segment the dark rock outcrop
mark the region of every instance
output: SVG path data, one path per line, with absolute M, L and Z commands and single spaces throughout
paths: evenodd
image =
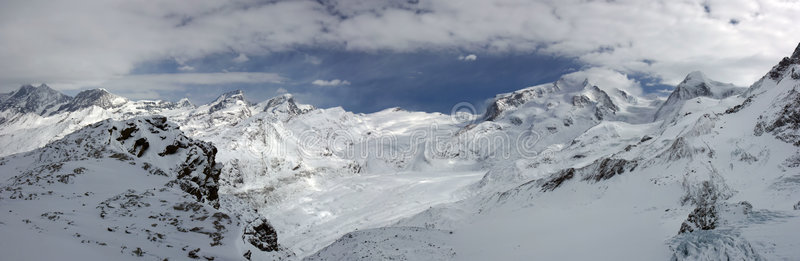
M 552 191 L 561 186 L 564 182 L 573 178 L 575 173 L 575 168 L 568 168 L 570 169 L 563 170 L 559 172 L 554 175 L 540 187 L 542 192 Z
M 249 223 L 246 227 L 242 236 L 242 239 L 259 249 L 268 252 L 279 251 L 278 238 L 277 232 L 265 218 L 261 218 Z
M 758 136 L 762 135 L 764 132 L 773 134 L 778 139 L 796 146 L 800 146 L 800 93 L 792 88 L 781 102 L 783 103 L 780 110 L 776 115 L 769 117 L 760 116 L 758 121 L 754 129 L 754 134 Z
M 776 81 L 780 81 L 787 73 L 788 69 L 793 65 L 800 65 L 800 43 L 798 45 L 790 57 L 785 57 L 775 66 L 768 72 L 767 76 L 771 79 Z M 800 72 L 796 72 L 794 69 L 790 71 L 792 79 L 800 79 Z

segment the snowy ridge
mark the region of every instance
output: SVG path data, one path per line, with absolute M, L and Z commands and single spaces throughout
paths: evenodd
M 681 82 L 671 94 L 665 103 L 661 105 L 655 115 L 655 120 L 665 120 L 665 122 L 671 121 L 682 105 L 688 100 L 698 97 L 708 97 L 716 99 L 722 99 L 742 93 L 747 89 L 729 84 L 718 82 L 707 78 L 702 72 L 694 71 L 687 75 L 685 79 Z
M 794 94 L 800 83 L 788 73 L 782 78 L 764 80 L 750 89 L 761 88 L 763 92 L 745 99 L 722 91 L 723 95 L 705 94 L 692 98 L 694 102 L 682 104 L 672 124 L 630 124 L 606 122 L 596 125 L 568 143 L 534 157 L 517 160 L 509 167 L 492 167 L 481 182 L 483 187 L 496 187 L 498 192 L 485 193 L 451 204 L 435 207 L 396 223 L 399 227 L 412 226 L 431 231 L 447 229 L 460 237 L 438 243 L 452 247 L 460 260 L 513 259 L 554 259 L 585 260 L 588 251 L 593 259 L 646 259 L 705 260 L 731 259 L 750 260 L 792 259 L 799 256 L 797 235 L 792 232 L 800 228 L 800 216 L 793 207 L 800 198 L 796 172 L 798 166 L 796 142 L 797 124 L 792 121 L 796 105 Z M 319 253 L 335 257 L 354 247 L 337 242 Z M 349 241 L 371 241 L 388 235 L 380 230 L 371 230 Z M 445 253 L 432 257 L 422 254 L 414 258 L 450 259 Z M 526 180 L 494 178 L 486 179 L 490 176 L 516 176 Z M 683 97 L 682 90 L 677 89 L 671 97 Z M 386 254 L 380 252 L 367 257 L 378 258 Z M 616 235 L 613 242 L 604 240 L 611 234 Z M 795 64 L 781 69 L 790 73 Z M 539 240 L 537 235 L 548 235 Z
M 1 96 L 0 97 L 0 111 L 12 111 L 18 113 L 33 113 L 41 115 L 45 115 L 58 109 L 63 104 L 67 103 L 72 98 L 55 90 L 44 84 L 37 87 L 30 85 L 24 85 L 17 91 Z
M 5 242 L 4 245 L 24 249 L 26 245 L 41 240 L 50 244 L 66 247 L 64 251 L 74 258 L 81 257 L 91 259 L 112 255 L 125 259 L 132 257 L 144 257 L 152 259 L 216 258 L 239 259 L 245 255 L 263 258 L 283 258 L 293 256 L 277 244 L 277 237 L 269 224 L 234 197 L 221 197 L 217 194 L 219 173 L 215 160 L 216 149 L 208 143 L 187 138 L 174 124 L 159 116 L 149 116 L 123 121 L 107 120 L 91 125 L 37 150 L 0 159 L 0 168 L 5 180 L 0 197 L 4 214 L 0 230 L 19 236 L 14 242 Z M 16 251 L 9 259 L 41 259 L 54 256 L 60 253 L 47 251 Z M 29 229 L 40 233 L 25 233 Z
M 188 102 L 131 101 L 95 90 L 89 102 L 66 101 L 76 105 L 55 113 L 21 113 L 13 109 L 0 111 L 0 143 L 3 147 L 0 169 L 10 176 L 1 195 L 0 211 L 14 210 L 0 220 L 0 228 L 31 240 L 40 238 L 29 231 L 55 232 L 65 222 L 77 223 L 69 214 L 74 209 L 80 218 L 105 213 L 98 223 L 128 238 L 108 243 L 110 237 L 92 232 L 92 241 L 114 245 L 114 253 L 95 246 L 84 255 L 147 255 L 180 259 L 208 256 L 223 259 L 307 259 L 312 260 L 389 259 L 434 260 L 631 259 L 714 260 L 724 258 L 753 260 L 792 259 L 799 257 L 800 201 L 800 150 L 800 89 L 800 47 L 748 89 L 711 80 L 699 72 L 691 72 L 667 99 L 642 97 L 608 86 L 595 86 L 590 79 L 563 78 L 555 82 L 495 96 L 485 113 L 457 113 L 453 115 L 407 111 L 393 108 L 370 114 L 355 114 L 339 108 L 321 108 L 300 104 L 288 93 L 257 103 L 249 102 L 242 91 L 227 92 L 210 104 L 195 106 Z M 112 169 L 138 178 L 85 195 L 87 188 L 114 178 Z M 87 199 L 86 207 L 66 204 L 64 210 L 48 207 L 63 202 L 47 192 L 73 199 Z M 62 242 L 78 242 L 72 233 L 86 235 L 87 226 L 68 225 Z M 28 227 L 6 225 L 24 218 L 32 221 Z

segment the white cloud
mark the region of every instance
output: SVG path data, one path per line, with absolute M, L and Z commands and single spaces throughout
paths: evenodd
M 625 73 L 644 73 L 663 78 L 665 83 L 678 83 L 689 71 L 702 70 L 711 78 L 746 86 L 762 75 L 782 57 L 789 54 L 800 40 L 800 2 L 771 0 L 603 1 L 561 0 L 497 0 L 431 0 L 414 3 L 388 0 L 283 1 L 267 3 L 250 0 L 218 1 L 214 0 L 180 1 L 159 0 L 140 2 L 117 0 L 87 0 L 78 5 L 68 1 L 26 0 L 0 1 L 0 89 L 16 88 L 22 83 L 41 82 L 69 84 L 104 81 L 129 74 L 139 64 L 173 58 L 186 61 L 220 53 L 237 53 L 243 57 L 291 49 L 301 46 L 320 46 L 367 51 L 395 51 L 438 50 L 450 48 L 479 52 L 534 52 L 577 59 L 586 65 L 604 67 Z M 703 3 L 710 5 L 711 13 L 703 11 Z
M 233 58 L 232 61 L 238 63 L 242 63 L 246 62 L 250 60 L 244 53 L 240 53 L 237 57 Z
M 465 56 L 462 55 L 458 57 L 459 60 L 464 61 L 473 61 L 477 60 L 477 56 L 474 54 L 470 54 Z
M 632 94 L 639 95 L 643 94 L 641 85 L 638 81 L 631 79 L 626 75 L 617 71 L 599 67 L 594 67 L 574 72 L 564 75 L 562 78 L 566 80 L 577 82 L 582 82 L 587 79 L 591 84 L 595 85 L 608 93 L 612 93 L 615 89 L 620 89 Z
M 318 57 L 306 54 L 304 58 L 304 61 L 313 65 L 319 65 L 322 63 L 322 59 Z
M 332 80 L 323 80 L 319 79 L 314 81 L 310 83 L 317 86 L 333 86 L 346 85 L 350 85 L 350 82 L 345 80 L 336 79 Z

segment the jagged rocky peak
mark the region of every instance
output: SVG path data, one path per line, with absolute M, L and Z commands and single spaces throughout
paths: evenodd
M 72 98 L 51 88 L 45 84 L 41 84 L 40 86 L 36 87 L 32 85 L 23 85 L 18 90 L 8 94 L 0 101 L 0 111 L 13 110 L 22 113 L 34 113 L 43 115 L 50 111 L 57 109 L 58 104 L 59 105 L 67 102 Z
M 765 76 L 750 89 L 749 92 L 760 87 L 764 82 L 764 78 L 768 77 L 776 81 L 773 86 L 768 89 L 777 98 L 771 101 L 770 108 L 760 116 L 754 129 L 754 134 L 759 137 L 765 133 L 770 133 L 778 139 L 796 146 L 800 147 L 800 93 L 797 89 L 798 84 L 800 84 L 800 54 L 800 45 L 798 45 L 791 57 L 786 57 Z M 730 111 L 734 111 L 748 106 L 753 100 L 755 96 L 751 96 L 740 105 Z M 773 78 L 773 74 L 780 71 L 778 79 Z
M 85 108 L 95 106 L 106 109 L 116 108 L 128 102 L 126 98 L 112 94 L 106 90 L 101 88 L 96 89 L 86 90 L 79 92 L 69 103 L 61 106 L 58 110 L 59 112 L 70 111 L 76 111 Z
M 187 98 L 182 98 L 176 103 L 177 107 L 182 108 L 188 108 L 195 107 L 195 105 Z
M 221 167 L 215 161 L 217 150 L 211 143 L 192 139 L 184 135 L 177 124 L 168 121 L 166 117 L 157 116 L 141 116 L 122 121 L 108 119 L 88 126 L 66 136 L 62 139 L 49 144 L 40 150 L 29 152 L 39 155 L 38 159 L 43 162 L 61 162 L 83 160 L 94 158 L 110 158 L 142 164 L 143 169 L 155 175 L 175 177 L 171 184 L 194 196 L 197 201 L 215 204 L 218 198 L 218 184 Z
M 230 106 L 239 104 L 242 105 L 249 105 L 245 98 L 243 91 L 239 90 L 235 90 L 223 94 L 218 97 L 215 101 L 210 104 L 209 113 L 211 113 L 230 107 Z
M 589 78 L 563 77 L 554 84 L 565 90 L 577 93 L 572 96 L 571 100 L 573 106 L 581 108 L 591 106 L 595 106 L 595 115 L 598 120 L 602 120 L 607 117 L 614 115 L 620 109 L 612 100 L 608 93 L 601 89 L 596 85 L 590 82 Z
M 767 75 L 771 80 L 779 81 L 783 78 L 788 74 L 792 79 L 800 79 L 800 72 L 798 70 L 796 65 L 800 65 L 800 42 L 790 57 L 784 57 L 777 65 L 773 67 Z
M 279 114 L 298 115 L 306 113 L 311 110 L 316 109 L 310 105 L 298 104 L 292 95 L 287 93 L 279 96 L 274 97 L 264 102 L 263 109 L 264 112 L 271 112 L 275 114 Z
M 767 89 L 779 84 L 785 79 L 800 80 L 800 42 L 793 52 L 791 56 L 783 58 L 777 65 L 773 66 L 769 72 L 764 76 L 752 85 L 750 87 L 743 95 L 746 96 L 751 96 L 760 93 L 763 86 L 768 86 Z

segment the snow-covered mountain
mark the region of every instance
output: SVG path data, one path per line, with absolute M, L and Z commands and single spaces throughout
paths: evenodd
M 0 170 L 5 180 L 0 191 L 0 198 L 4 215 L 0 218 L 0 229 L 7 238 L 3 242 L 4 258 L 15 260 L 40 260 L 67 256 L 72 259 L 132 259 L 137 256 L 156 260 L 197 258 L 230 260 L 250 256 L 261 258 L 284 258 L 293 256 L 275 241 L 277 236 L 271 226 L 237 198 L 227 195 L 218 195 L 220 168 L 215 159 L 217 151 L 210 143 L 194 140 L 183 135 L 176 125 L 159 116 L 145 116 L 122 121 L 106 120 L 88 126 L 42 148 L 0 159 Z
M 659 108 L 655 115 L 655 120 L 664 120 L 665 123 L 674 121 L 673 120 L 685 101 L 698 97 L 708 97 L 716 99 L 722 99 L 742 93 L 747 89 L 729 84 L 719 82 L 709 79 L 701 72 L 696 71 L 689 74 L 675 89 L 664 103 Z
M 32 113 L 41 115 L 45 115 L 55 111 L 62 105 L 70 101 L 72 98 L 55 90 L 44 84 L 37 87 L 30 85 L 24 85 L 18 90 L 8 94 L 0 95 L 0 111 L 18 113 Z
M 288 93 L 254 104 L 240 91 L 225 93 L 210 104 L 195 106 L 187 101 L 132 101 L 100 89 L 81 92 L 73 98 L 43 86 L 25 86 L 0 98 L 0 168 L 5 189 L 0 194 L 1 230 L 22 240 L 0 244 L 0 249 L 16 249 L 36 240 L 60 245 L 87 258 L 140 256 L 156 258 L 284 259 L 471 259 L 671 259 L 675 260 L 760 259 L 795 259 L 800 257 L 800 174 L 800 132 L 800 45 L 791 56 L 784 59 L 749 89 L 709 80 L 702 72 L 691 72 L 667 98 L 642 97 L 571 74 L 553 82 L 494 96 L 484 114 L 451 114 L 410 112 L 395 107 L 371 114 L 357 114 L 338 108 L 321 108 L 300 104 Z M 21 255 L 14 259 L 42 259 L 58 251 Z
M 343 259 L 348 256 L 363 255 L 373 258 L 485 260 L 489 259 L 646 260 L 662 259 L 685 260 L 790 260 L 800 257 L 800 212 L 800 192 L 798 154 L 797 90 L 800 86 L 800 45 L 793 55 L 783 60 L 741 96 L 715 95 L 727 92 L 726 88 L 715 90 L 717 85 L 708 85 L 711 91 L 689 98 L 680 87 L 670 97 L 686 98 L 672 124 L 662 124 L 661 120 L 646 125 L 607 121 L 597 124 L 563 147 L 537 157 L 516 159 L 514 168 L 490 169 L 482 181 L 501 189 L 430 209 L 386 227 L 349 233 L 308 259 Z M 514 173 L 523 177 L 525 182 L 486 178 Z M 421 248 L 417 239 L 425 242 Z

